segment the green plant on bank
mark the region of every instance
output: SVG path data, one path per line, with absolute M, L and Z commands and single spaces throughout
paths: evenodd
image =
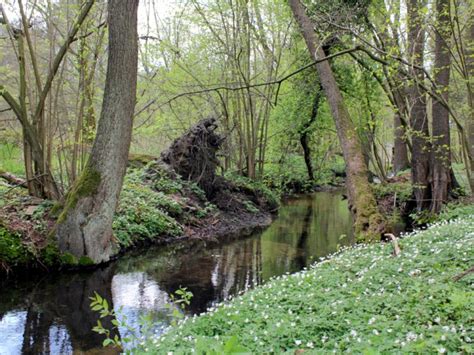
M 25 263 L 29 261 L 33 256 L 31 252 L 24 246 L 21 240 L 21 236 L 17 233 L 11 232 L 2 226 L 0 224 L 0 269 L 4 269 L 8 271 L 10 267 Z
M 181 235 L 183 230 L 180 224 L 167 213 L 182 214 L 181 206 L 177 203 L 162 193 L 156 191 L 145 185 L 126 181 L 123 189 L 121 193 L 119 206 L 114 217 L 113 230 L 121 246 L 127 247 L 134 244 L 138 240 L 152 239 L 161 235 L 176 236 Z
M 471 267 L 474 256 L 474 220 L 471 216 L 449 222 L 440 222 L 425 230 L 412 233 L 399 241 L 402 252 L 398 257 L 392 256 L 392 245 L 382 243 L 357 246 L 325 259 L 306 270 L 295 274 L 278 277 L 245 294 L 211 309 L 199 317 L 180 321 L 178 325 L 163 336 L 150 338 L 137 352 L 160 353 L 172 352 L 182 354 L 196 352 L 204 344 L 211 349 L 222 349 L 230 338 L 236 344 L 244 344 L 248 351 L 254 353 L 271 353 L 303 351 L 308 354 L 329 352 L 370 353 L 427 353 L 446 352 L 473 353 L 472 315 L 474 311 L 473 274 L 456 281 L 452 278 Z
M 401 205 L 402 203 L 406 203 L 411 197 L 412 191 L 412 187 L 409 181 L 404 182 L 385 183 L 377 184 L 372 184 L 374 194 L 377 200 L 382 199 L 388 196 L 393 196 L 396 201 L 397 205 Z
M 279 203 L 280 197 L 276 191 L 272 190 L 259 181 L 252 180 L 248 178 L 238 175 L 229 173 L 225 175 L 225 178 L 233 183 L 236 188 L 241 189 L 252 192 L 257 196 L 263 197 L 268 205 L 273 209 L 278 207 Z
M 198 209 L 195 213 L 196 217 L 199 218 L 204 218 L 216 212 L 217 207 L 213 204 L 209 202 L 205 202 L 204 207 L 205 208 Z
M 96 326 L 92 330 L 97 333 L 105 336 L 102 345 L 105 347 L 110 346 L 122 349 L 127 353 L 131 352 L 129 348 L 131 345 L 139 346 L 141 339 L 145 339 L 152 336 L 153 332 L 153 321 L 150 315 L 141 315 L 139 321 L 139 327 L 140 333 L 128 324 L 127 317 L 123 313 L 122 306 L 117 310 L 110 308 L 108 301 L 95 291 L 94 296 L 90 297 L 91 302 L 90 305 L 91 310 L 99 313 L 99 319 Z M 175 293 L 170 295 L 170 303 L 166 304 L 171 319 L 170 323 L 175 326 L 177 321 L 184 318 L 183 312 L 190 304 L 193 294 L 184 287 L 180 287 Z M 111 328 L 104 326 L 101 320 L 108 319 L 111 324 Z M 123 329 L 128 335 L 122 338 L 119 335 L 119 329 Z
M 167 303 L 166 306 L 171 314 L 171 320 L 170 324 L 176 327 L 177 321 L 184 318 L 183 312 L 185 311 L 186 307 L 190 305 L 191 300 L 193 296 L 192 292 L 188 291 L 186 287 L 180 287 L 174 294 L 170 294 L 171 303 Z M 172 306 L 178 306 L 178 309 Z
M 246 210 L 251 213 L 258 213 L 259 211 L 259 210 L 252 201 L 246 200 L 243 203 Z
M 474 216 L 474 205 L 470 203 L 467 204 L 463 201 L 454 201 L 456 202 L 451 202 L 443 206 L 439 214 L 434 214 L 429 211 L 415 212 L 409 215 L 417 225 L 423 225 L 429 223 L 433 223 L 437 221 L 445 220 L 449 220 L 457 218 Z

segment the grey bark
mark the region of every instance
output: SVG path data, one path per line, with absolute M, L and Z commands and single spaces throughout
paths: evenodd
M 449 123 L 449 113 L 446 107 L 440 102 L 434 99 L 432 105 L 432 133 L 433 139 L 432 156 L 431 179 L 432 202 L 430 208 L 432 212 L 438 213 L 442 206 L 447 200 L 452 187 L 451 174 L 450 130 Z M 440 91 L 439 95 L 443 97 L 446 103 L 448 101 L 448 89 L 450 77 L 450 68 L 451 60 L 448 45 L 450 37 L 449 24 L 449 0 L 437 0 L 436 4 L 437 18 L 437 26 L 435 37 L 434 79 L 437 86 Z
M 422 71 L 416 69 L 415 66 L 423 68 L 424 56 L 425 31 L 422 24 L 423 18 L 420 14 L 423 5 L 423 1 L 417 0 L 407 0 L 408 33 L 407 37 L 408 41 L 408 52 L 410 60 L 413 66 L 409 69 L 413 81 L 408 90 L 409 101 L 410 123 L 412 131 L 412 176 L 413 192 L 416 203 L 417 210 L 427 209 L 430 205 L 431 197 L 431 187 L 429 183 L 430 165 L 430 147 L 428 125 L 428 119 L 426 109 L 426 99 L 424 91 L 420 87 L 424 79 L 424 75 Z
M 312 161 L 311 149 L 310 144 L 310 134 L 309 130 L 312 125 L 315 121 L 317 117 L 319 109 L 322 93 L 322 88 L 320 87 L 315 96 L 312 109 L 311 115 L 308 121 L 304 122 L 302 126 L 299 131 L 300 137 L 300 143 L 302 147 L 305 163 L 307 170 L 309 180 L 312 181 L 314 180 L 314 171 Z
M 126 169 L 131 137 L 136 96 L 138 46 L 137 45 L 137 14 L 138 0 L 108 0 L 108 22 L 109 34 L 107 75 L 101 114 L 96 137 L 89 160 L 81 176 L 68 194 L 65 207 L 57 222 L 56 231 L 60 250 L 71 254 L 78 258 L 87 257 L 95 263 L 108 261 L 114 251 L 113 244 L 112 223 Z
M 400 117 L 401 113 L 397 111 L 394 116 L 394 141 L 393 164 L 393 169 L 394 173 L 397 173 L 408 168 L 409 168 L 408 151 L 406 141 L 405 131 Z

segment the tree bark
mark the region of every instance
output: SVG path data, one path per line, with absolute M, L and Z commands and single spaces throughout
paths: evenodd
M 408 151 L 407 147 L 405 134 L 405 130 L 402 124 L 401 117 L 399 116 L 403 113 L 396 112 L 394 116 L 394 140 L 393 163 L 393 171 L 395 174 L 405 169 L 409 168 Z
M 60 250 L 71 254 L 77 258 L 85 257 L 95 263 L 106 262 L 114 252 L 112 224 L 114 214 L 123 182 L 130 145 L 136 96 L 138 44 L 137 43 L 137 14 L 138 0 L 108 0 L 109 41 L 108 50 L 109 54 L 102 110 L 97 133 L 89 160 L 79 179 L 68 193 L 64 209 L 57 222 L 56 231 Z
M 467 65 L 467 84 L 468 98 L 470 113 L 467 125 L 468 134 L 469 158 L 470 168 L 469 181 L 471 192 L 474 196 L 474 21 L 471 17 L 470 25 L 467 31 L 467 41 L 466 45 L 467 51 L 466 59 Z
M 422 71 L 416 69 L 415 66 L 419 67 L 423 67 L 424 59 L 423 50 L 424 52 L 425 33 L 420 14 L 423 4 L 421 0 L 407 0 L 408 34 L 408 53 L 412 66 L 410 69 L 411 78 L 413 81 L 408 90 L 409 101 L 410 123 L 412 131 L 412 176 L 413 192 L 416 203 L 416 207 L 418 211 L 426 209 L 430 206 L 431 194 L 431 187 L 429 182 L 430 166 L 430 147 L 428 125 L 428 119 L 426 109 L 426 99 L 424 91 L 418 85 L 423 83 L 424 75 Z
M 302 147 L 309 180 L 312 181 L 314 180 L 314 172 L 312 162 L 311 149 L 309 143 L 309 129 L 316 119 L 318 114 L 319 106 L 320 105 L 322 88 L 320 87 L 316 94 L 313 105 L 311 115 L 308 121 L 304 122 L 304 123 L 300 129 L 300 143 Z
M 431 183 L 432 199 L 430 208 L 432 212 L 438 213 L 443 205 L 447 200 L 452 187 L 451 174 L 451 164 L 449 114 L 448 109 L 437 100 L 433 99 L 432 108 L 432 129 L 433 143 L 432 152 Z M 450 29 L 449 0 L 437 0 L 436 4 L 437 18 L 437 27 L 435 33 L 434 74 L 434 79 L 439 91 L 439 95 L 443 97 L 446 103 L 448 101 L 448 95 L 450 75 L 450 68 L 451 60 L 448 45 L 450 37 Z
M 358 239 L 366 241 L 379 240 L 385 223 L 383 218 L 377 209 L 377 204 L 368 181 L 368 170 L 364 158 L 361 143 L 353 123 L 350 118 L 328 60 L 316 65 L 322 86 L 326 94 L 337 129 L 338 136 L 346 164 L 347 178 L 346 182 L 350 208 L 353 216 L 355 233 Z M 300 29 L 312 58 L 316 60 L 324 56 L 321 43 L 313 28 L 311 21 L 299 0 L 289 0 L 289 4 Z

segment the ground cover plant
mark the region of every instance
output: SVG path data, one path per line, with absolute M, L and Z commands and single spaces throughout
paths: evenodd
M 472 273 L 458 280 L 452 279 L 471 267 L 474 259 L 474 220 L 472 215 L 448 222 L 438 222 L 427 229 L 409 234 L 400 240 L 401 256 L 392 256 L 393 246 L 385 243 L 357 246 L 321 261 L 311 268 L 295 274 L 281 276 L 254 290 L 211 309 L 207 313 L 181 322 L 164 336 L 149 339 L 136 351 L 186 353 L 227 353 L 248 351 L 254 353 L 293 352 L 301 349 L 308 353 L 319 353 L 348 351 L 355 353 L 442 353 L 449 352 L 470 353 L 474 352 L 474 278 Z

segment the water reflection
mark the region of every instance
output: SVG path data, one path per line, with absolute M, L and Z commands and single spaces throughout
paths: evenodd
M 67 354 L 76 351 L 96 352 L 101 350 L 102 337 L 90 331 L 97 321 L 97 315 L 89 310 L 90 298 L 95 291 L 107 298 L 115 309 L 121 308 L 129 324 L 139 328 L 139 319 L 142 314 L 150 313 L 156 325 L 167 323 L 169 311 L 169 295 L 182 286 L 194 293 L 189 313 L 199 313 L 216 303 L 263 282 L 273 276 L 300 270 L 313 262 L 317 258 L 337 250 L 338 246 L 351 243 L 351 220 L 346 201 L 342 200 L 341 195 L 332 193 L 318 193 L 313 196 L 304 197 L 289 201 L 283 206 L 277 219 L 267 230 L 255 236 L 221 245 L 208 245 L 200 243 L 149 249 L 123 258 L 117 262 L 94 272 L 69 274 L 5 285 L 0 292 L 0 354 L 35 353 Z M 119 332 L 122 337 L 126 335 L 127 329 L 120 328 Z M 104 320 L 104 326 L 110 325 L 110 320 Z

